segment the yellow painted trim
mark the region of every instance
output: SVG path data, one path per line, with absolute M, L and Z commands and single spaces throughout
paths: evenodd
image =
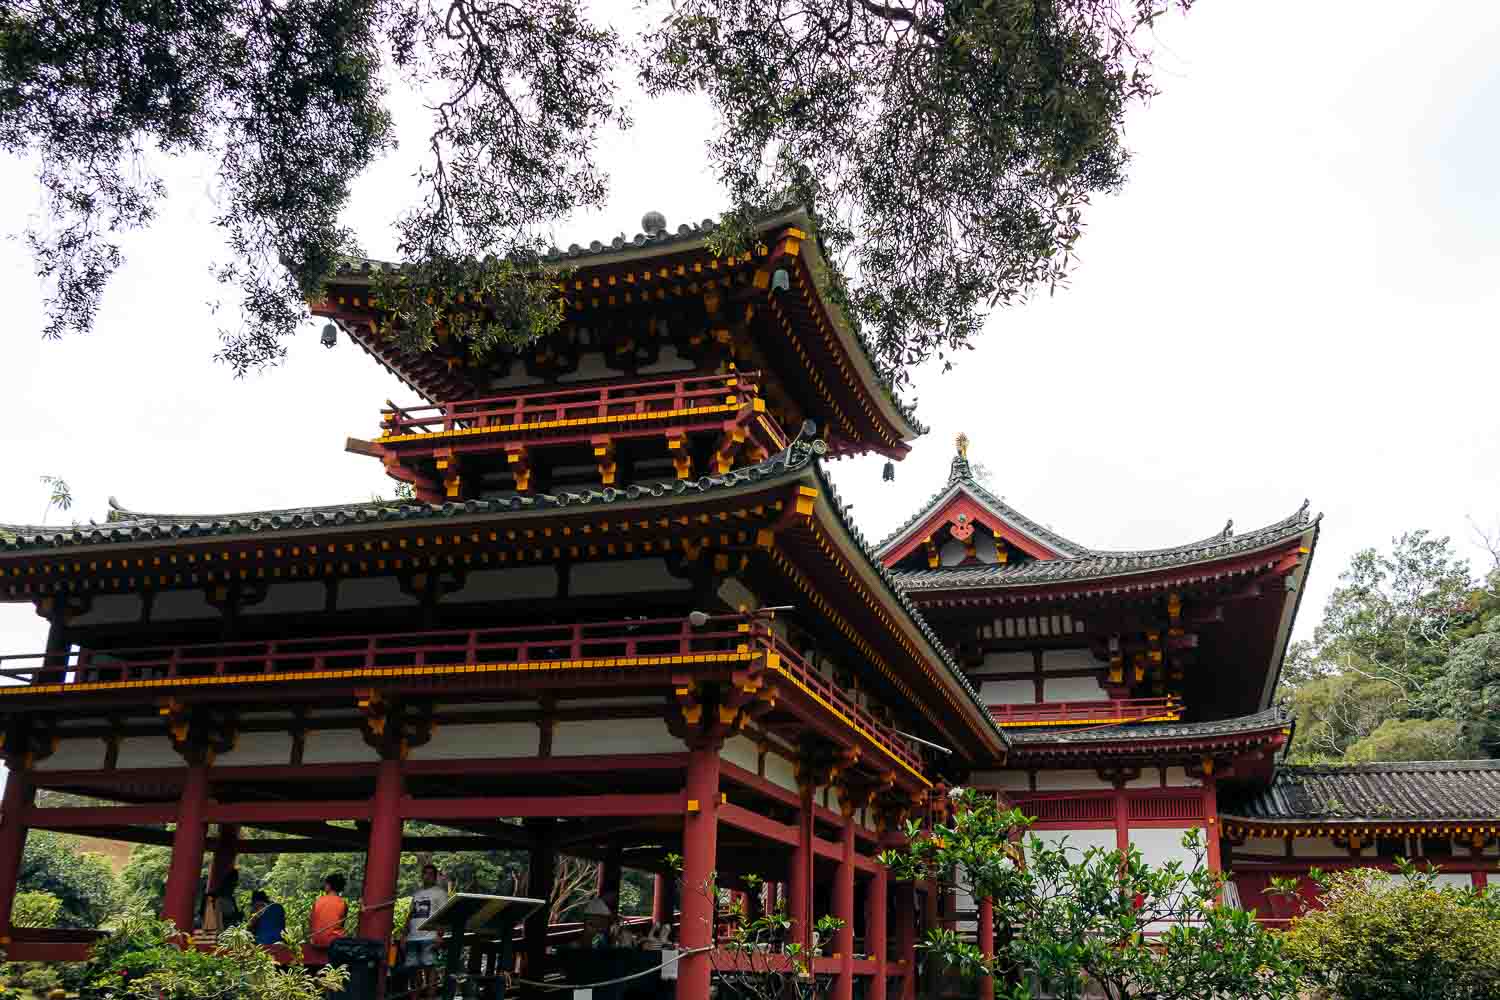
M 378 440 L 385 443 L 398 443 L 414 441 L 428 441 L 465 436 L 516 433 L 621 423 L 734 413 L 742 408 L 741 404 L 723 404 L 634 414 L 613 414 L 600 417 L 578 418 L 517 424 L 501 424 L 441 431 L 395 435 L 385 432 Z
M 886 747 L 881 739 L 860 725 L 838 708 L 813 691 L 798 678 L 781 666 L 777 663 L 767 662 L 767 670 L 781 675 L 850 728 L 868 739 L 893 761 L 904 769 L 926 787 L 931 788 L 933 783 L 903 759 Z
M 1014 728 L 1044 726 L 1072 726 L 1107 725 L 1142 722 L 1175 722 L 1181 719 L 1181 713 L 1170 713 L 1148 717 L 1133 717 L 1049 720 L 1010 722 L 996 719 L 996 724 L 1004 728 Z
M 533 672 L 565 670 L 610 669 L 676 665 L 684 663 L 726 663 L 751 662 L 754 656 L 740 652 L 694 654 L 689 657 L 668 655 L 572 660 L 537 661 L 366 668 L 342 671 L 299 671 L 277 674 L 258 674 L 173 678 L 131 681 L 85 682 L 58 684 L 0 686 L 0 697 L 48 694 L 79 693 L 142 689 L 171 689 L 219 684 L 259 684 L 313 680 L 344 680 L 370 678 L 434 677 L 470 673 Z

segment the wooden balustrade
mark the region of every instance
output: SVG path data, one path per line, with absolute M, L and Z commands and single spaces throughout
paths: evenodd
M 419 407 L 390 406 L 382 411 L 382 427 L 385 438 L 479 428 L 516 429 L 565 421 L 601 421 L 612 418 L 617 420 L 742 402 L 758 393 L 759 371 L 738 371 L 724 374 L 663 377 L 639 381 L 569 389 L 521 390 L 492 397 L 454 401 Z
M 1176 696 L 1170 695 L 1164 697 L 1150 698 L 999 704 L 988 706 L 992 716 L 1001 726 L 1082 724 L 1154 720 L 1175 720 L 1181 718 L 1182 706 Z
M 707 663 L 763 657 L 764 667 L 782 674 L 830 712 L 919 772 L 923 760 L 892 727 L 811 666 L 771 630 L 766 620 L 734 615 L 711 616 L 699 626 L 686 617 L 375 634 L 363 634 L 104 649 L 83 649 L 74 653 L 37 653 L 0 656 L 0 678 L 24 685 L 93 685 L 109 683 L 192 681 L 220 677 L 226 682 L 282 674 L 335 680 L 340 673 L 368 677 L 372 669 L 515 665 L 540 678 L 607 662 L 618 668 L 631 667 L 631 661 L 683 656 L 683 669 L 691 669 L 694 657 L 713 657 Z

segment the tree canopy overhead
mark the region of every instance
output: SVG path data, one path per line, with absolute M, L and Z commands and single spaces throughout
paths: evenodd
M 838 273 L 830 276 L 855 321 L 864 326 L 890 375 L 970 343 L 988 308 L 1054 284 L 1067 274 L 1090 194 L 1119 187 L 1128 158 L 1121 135 L 1127 108 L 1151 95 L 1150 54 L 1138 41 L 1167 6 L 1187 7 L 1192 0 L 647 0 L 645 30 L 629 40 L 580 0 L 124 0 L 7 0 L 0 8 L 0 147 L 35 162 L 46 210 L 26 234 L 38 274 L 48 287 L 46 336 L 91 330 L 108 280 L 122 263 L 121 235 L 150 225 L 168 192 L 157 172 L 163 157 L 204 154 L 216 163 L 217 217 L 227 250 L 215 273 L 238 297 L 238 319 L 224 331 L 220 356 L 239 372 L 277 361 L 341 256 L 359 254 L 354 234 L 340 219 L 356 178 L 396 142 L 387 88 L 408 86 L 423 96 L 429 117 L 423 161 L 392 225 L 407 273 L 381 293 L 409 306 L 449 289 L 484 289 L 495 316 L 468 331 L 475 351 L 536 338 L 555 328 L 560 316 L 537 276 L 545 227 L 608 196 L 594 147 L 603 128 L 627 125 L 617 68 L 634 66 L 648 95 L 682 91 L 707 93 L 719 119 L 706 153 L 730 195 L 720 239 L 732 245 L 766 206 L 796 199 L 811 209 Z M 415 341 L 424 343 L 431 324 L 421 316 Z

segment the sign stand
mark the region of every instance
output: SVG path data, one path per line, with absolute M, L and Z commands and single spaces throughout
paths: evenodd
M 455 1000 L 462 952 L 466 938 L 501 941 L 500 970 L 508 970 L 513 964 L 513 937 L 515 925 L 546 903 L 541 899 L 465 893 L 452 895 L 443 906 L 420 926 L 419 930 L 441 930 L 446 938 L 446 965 L 443 996 L 445 1000 Z M 496 978 L 495 1000 L 505 1000 L 505 979 L 503 975 Z

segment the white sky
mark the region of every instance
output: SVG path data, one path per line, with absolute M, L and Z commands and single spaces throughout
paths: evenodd
M 1346 1 L 1296 5 L 1295 19 L 1256 4 L 1203 0 L 1189 16 L 1165 23 L 1158 79 L 1167 92 L 1133 122 L 1128 139 L 1138 155 L 1126 190 L 1095 205 L 1072 288 L 996 315 L 959 370 L 919 375 L 920 416 L 934 429 L 886 485 L 875 458 L 835 466 L 839 487 L 872 539 L 882 536 L 942 484 L 958 430 L 973 438 L 971 456 L 994 471 L 993 488 L 1022 510 L 1085 545 L 1116 548 L 1170 545 L 1216 532 L 1229 516 L 1244 530 L 1286 516 L 1308 496 L 1327 519 L 1298 632 L 1307 635 L 1338 572 L 1353 551 L 1418 526 L 1451 535 L 1478 561 L 1468 514 L 1490 525 L 1500 520 L 1500 419 L 1495 396 L 1500 153 L 1494 110 L 1500 106 L 1500 5 L 1460 0 L 1414 8 Z M 127 244 L 129 263 L 109 289 L 95 335 L 43 343 L 38 288 L 22 245 L 0 241 L 0 282 L 11 311 L 7 349 L 0 357 L 0 397 L 8 412 L 0 433 L 0 521 L 36 522 L 45 504 L 44 473 L 67 478 L 78 502 L 67 518 L 103 519 L 110 494 L 138 511 L 221 512 L 359 499 L 391 488 L 375 461 L 342 453 L 345 435 L 372 436 L 383 399 L 414 397 L 348 342 L 324 352 L 310 323 L 283 367 L 238 382 L 210 359 L 219 322 L 204 305 L 218 293 L 207 272 L 218 251 L 208 169 L 192 163 L 171 174 L 173 196 L 155 229 Z M 560 244 L 635 232 L 645 210 L 663 210 L 670 225 L 718 214 L 723 201 L 699 154 L 710 120 L 700 101 L 635 104 L 636 127 L 602 149 L 614 182 L 609 210 L 560 228 Z M 424 135 L 414 122 L 403 149 L 362 181 L 349 214 L 373 255 L 389 251 L 387 228 Z M 37 203 L 26 166 L 0 161 L 0 182 L 18 196 L 0 207 L 0 231 L 17 232 Z M 40 650 L 43 628 L 29 607 L 0 606 L 0 651 Z

